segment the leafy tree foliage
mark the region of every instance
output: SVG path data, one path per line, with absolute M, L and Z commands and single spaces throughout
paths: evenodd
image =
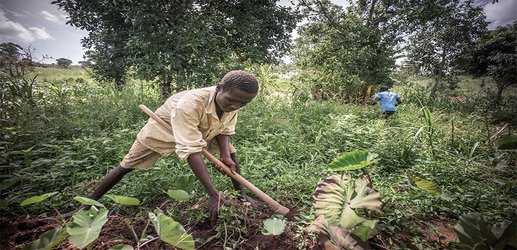
M 467 48 L 486 31 L 486 24 L 482 8 L 473 5 L 472 1 L 452 0 L 442 0 L 438 1 L 430 0 L 414 0 L 406 2 L 402 1 L 399 7 L 404 13 L 404 19 L 410 29 L 410 35 L 408 49 L 408 58 L 410 63 L 416 66 L 419 72 L 433 77 L 435 81 L 434 85 L 431 91 L 431 96 L 434 96 L 438 88 L 449 78 L 454 75 L 454 63 L 463 51 Z
M 55 0 L 54 2 L 69 13 L 71 17 L 70 23 L 90 31 L 89 37 L 83 40 L 83 45 L 91 48 L 89 55 L 95 63 L 94 72 L 106 78 L 124 75 L 130 65 L 139 78 L 160 81 L 163 95 L 167 97 L 173 87 L 180 90 L 194 86 L 206 86 L 221 77 L 220 71 L 228 60 L 260 62 L 276 62 L 289 48 L 290 33 L 296 24 L 296 16 L 290 8 L 277 6 L 275 0 L 241 0 L 235 1 L 195 0 L 144 0 L 140 1 L 118 0 L 113 1 L 107 0 L 84 1 L 74 0 Z
M 34 66 L 31 48 L 23 49 L 20 45 L 10 42 L 0 44 L 0 108 L 1 118 L 5 118 L 9 117 L 9 113 L 15 112 L 17 107 L 23 103 L 33 104 L 33 87 L 36 76 L 30 80 L 26 75 L 34 70 Z
M 55 0 L 51 2 L 57 5 L 68 13 L 70 19 L 67 23 L 85 30 L 89 32 L 88 37 L 83 38 L 81 42 L 84 48 L 88 49 L 86 53 L 87 57 L 96 62 L 91 67 L 95 77 L 99 80 L 104 81 L 113 81 L 119 87 L 125 83 L 125 75 L 130 65 L 126 54 L 126 44 L 129 39 L 129 32 L 131 25 L 125 14 L 127 8 L 131 1 L 117 0 L 113 1 L 107 0 L 93 0 L 89 1 L 73 0 Z
M 0 44 L 0 79 L 2 82 L 7 81 L 16 81 L 26 75 L 26 73 L 31 72 L 33 68 L 31 48 L 25 49 L 19 45 L 14 43 L 9 42 Z
M 517 84 L 517 22 L 514 22 L 513 24 L 497 28 L 496 30 L 490 31 L 480 39 L 466 51 L 463 57 L 459 64 L 470 73 L 477 77 L 487 76 L 493 79 L 497 86 L 497 103 L 500 100 L 504 89 L 512 85 Z
M 64 68 L 68 68 L 72 63 L 73 62 L 69 59 L 65 58 L 60 58 L 56 59 L 56 62 L 58 66 Z
M 300 36 L 296 41 L 296 48 L 293 54 L 295 62 L 309 73 L 301 79 L 311 83 L 311 91 L 314 98 L 319 99 L 328 99 L 333 98 L 348 102 L 355 102 L 363 100 L 367 92 L 368 86 L 392 83 L 389 75 L 395 64 L 394 54 L 396 53 L 395 46 L 397 42 L 397 29 L 391 14 L 386 11 L 389 7 L 389 3 L 385 4 L 381 1 L 360 1 L 346 10 L 325 0 L 317 0 L 313 1 L 301 1 L 304 12 L 309 19 L 309 23 L 301 27 L 299 31 Z

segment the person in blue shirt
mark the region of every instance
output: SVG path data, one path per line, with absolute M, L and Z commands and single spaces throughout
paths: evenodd
M 390 92 L 388 87 L 386 86 L 381 86 L 380 91 L 380 92 L 375 95 L 374 100 L 378 102 L 380 102 L 381 112 L 385 115 L 383 116 L 388 117 L 395 113 L 397 104 L 401 103 L 401 100 L 399 95 L 393 92 Z

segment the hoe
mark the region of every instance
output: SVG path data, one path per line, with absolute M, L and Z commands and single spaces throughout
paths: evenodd
M 234 175 L 231 171 L 230 168 L 223 163 L 204 148 L 202 150 L 202 154 L 217 166 L 220 166 L 222 171 L 229 176 L 241 184 L 253 193 L 259 198 L 267 204 L 277 213 L 285 215 L 289 212 L 288 208 L 283 206 L 266 194 L 259 189 L 240 175 L 236 173 Z M 170 131 L 172 131 L 172 126 L 165 121 L 144 105 L 142 104 L 138 107 L 148 115 Z

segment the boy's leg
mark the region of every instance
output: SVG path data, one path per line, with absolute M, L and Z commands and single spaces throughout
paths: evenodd
M 144 146 L 136 140 L 135 141 L 131 148 L 124 158 L 120 164 L 109 172 L 102 180 L 99 185 L 91 196 L 92 199 L 96 200 L 100 198 L 122 179 L 124 175 L 130 172 L 135 168 L 140 169 L 144 169 L 153 167 L 156 162 L 160 157 L 160 154 Z
M 100 198 L 116 184 L 122 179 L 124 175 L 132 171 L 134 169 L 131 169 L 125 168 L 119 165 L 118 166 L 111 170 L 102 180 L 91 196 L 90 198 L 96 200 Z

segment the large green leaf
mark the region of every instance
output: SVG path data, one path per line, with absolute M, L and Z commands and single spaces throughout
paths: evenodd
M 100 233 L 103 226 L 107 221 L 108 209 L 103 208 L 98 211 L 92 209 L 88 210 L 81 210 L 74 214 L 73 220 L 67 227 L 67 232 L 70 234 L 69 241 L 77 246 L 77 247 L 82 248 L 86 247 L 96 239 L 97 239 Z
M 380 212 L 382 204 L 380 200 L 380 193 L 369 186 L 369 182 L 365 176 L 360 177 L 354 182 L 349 175 L 335 175 L 327 178 L 320 182 L 313 196 L 314 200 L 314 206 L 316 215 L 324 215 L 327 221 L 332 225 L 336 225 L 348 229 L 352 229 L 356 226 L 367 220 L 356 213 L 355 209 L 367 209 Z
M 65 239 L 68 235 L 67 231 L 64 228 L 58 227 L 50 230 L 41 235 L 38 239 L 27 245 L 22 249 L 27 250 L 49 250 L 51 249 Z
M 465 248 L 478 250 L 485 249 L 506 249 L 506 246 L 517 247 L 517 227 L 515 222 L 508 221 L 504 221 L 495 225 L 492 227 L 487 223 L 479 213 L 470 213 L 461 216 L 459 223 L 454 226 L 455 231 L 458 237 L 459 245 Z
M 378 231 L 375 228 L 378 222 L 378 220 L 365 220 L 365 221 L 358 225 L 352 229 L 352 233 L 360 238 L 361 240 L 366 241 L 370 238 L 374 236 Z
M 328 167 L 332 171 L 346 171 L 360 169 L 370 165 L 378 161 L 378 159 L 374 159 L 377 157 L 377 154 L 373 154 L 366 151 L 357 150 L 355 151 L 349 152 L 333 160 Z
M 346 229 L 338 226 L 332 225 L 326 220 L 324 215 L 320 215 L 314 222 L 312 222 L 311 226 L 317 229 L 322 235 L 327 236 L 321 238 L 323 242 L 320 242 L 325 246 L 324 249 L 342 249 L 359 250 L 363 250 L 372 249 L 358 237 Z
M 488 224 L 484 220 L 479 213 L 470 213 L 461 216 L 459 223 L 454 226 L 454 229 L 458 237 L 460 245 L 474 249 L 488 249 L 490 244 L 496 241 L 496 238 L 492 232 Z
M 182 190 L 168 190 L 167 193 L 170 197 L 176 200 L 181 201 L 188 201 L 190 198 L 190 196 L 186 191 Z
M 54 195 L 58 193 L 56 192 L 50 192 L 52 193 L 48 193 L 38 196 L 34 196 L 26 199 L 19 204 L 22 206 L 24 206 L 36 203 L 38 203 L 45 200 Z
M 115 203 L 123 205 L 137 206 L 141 203 L 140 202 L 138 199 L 131 197 L 116 195 L 106 195 L 104 196 L 114 201 Z
M 268 219 L 263 222 L 264 226 L 264 230 L 262 233 L 265 235 L 279 235 L 283 233 L 285 229 L 285 220 L 276 218 L 272 218 L 274 219 Z
M 103 204 L 95 200 L 88 198 L 80 196 L 77 196 L 73 199 L 79 202 L 84 205 L 91 206 L 106 207 Z
M 417 173 L 414 173 L 408 172 L 408 176 L 412 185 L 416 187 L 432 194 L 440 195 L 441 194 L 440 187 L 435 183 L 426 179 L 424 176 Z
M 162 213 L 156 214 L 150 212 L 149 217 L 155 228 L 161 240 L 177 248 L 185 249 L 186 250 L 195 249 L 195 242 L 191 234 L 188 234 L 181 224 L 175 221 L 171 218 Z
M 194 175 L 190 174 L 186 174 L 184 175 L 180 175 L 177 177 L 176 178 L 173 185 L 174 189 L 187 191 L 185 192 L 190 193 L 191 193 L 195 186 L 196 181 L 196 177 Z
M 502 222 L 497 224 L 492 227 L 491 230 L 497 240 L 494 244 L 494 248 L 497 249 L 503 249 L 507 246 L 510 246 L 514 248 L 517 248 L 517 223 L 512 221 L 504 221 Z

